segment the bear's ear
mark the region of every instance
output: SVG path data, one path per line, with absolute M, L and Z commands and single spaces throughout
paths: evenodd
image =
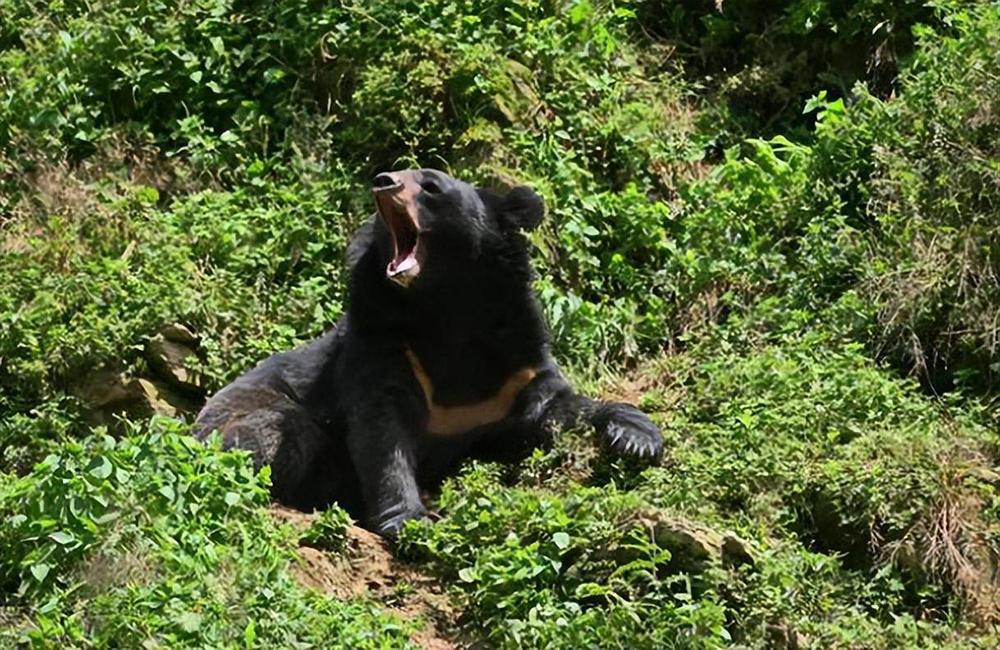
M 531 188 L 524 186 L 519 186 L 514 188 L 503 197 L 500 207 L 500 218 L 502 222 L 513 228 L 520 228 L 526 230 L 531 230 L 538 226 L 544 216 L 544 201 Z

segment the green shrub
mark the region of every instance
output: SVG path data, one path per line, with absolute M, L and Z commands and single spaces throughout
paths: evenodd
M 7 82 L 0 93 L 0 142 L 13 142 L 24 155 L 38 155 L 32 147 L 44 147 L 56 152 L 65 146 L 75 155 L 87 155 L 119 129 L 136 137 L 151 136 L 171 152 L 181 151 L 208 165 L 219 161 L 248 162 L 277 141 L 306 102 L 314 68 L 320 62 L 321 40 L 336 27 L 334 12 L 308 0 L 239 3 L 228 0 L 189 3 L 161 0 L 139 4 L 114 0 L 86 4 L 6 1 L 0 4 L 2 64 Z
M 666 432 L 672 444 L 665 460 L 666 469 L 652 471 L 640 493 L 656 506 L 684 510 L 707 520 L 732 518 L 735 512 L 750 519 L 748 525 L 791 535 L 811 548 L 841 555 L 847 567 L 877 573 L 891 561 L 906 577 L 911 607 L 940 607 L 942 600 L 920 605 L 917 592 L 945 587 L 957 598 L 951 604 L 982 613 L 999 591 L 991 567 L 1000 553 L 1000 530 L 990 516 L 1000 503 L 1000 494 L 991 482 L 994 439 L 976 414 L 925 400 L 914 383 L 891 378 L 861 354 L 861 346 L 828 341 L 825 335 L 812 335 L 761 348 L 726 342 L 698 347 L 691 356 L 679 357 L 670 371 L 671 383 L 659 390 L 676 396 Z M 941 528 L 941 518 L 951 518 L 954 523 Z M 938 555 L 945 545 L 955 553 Z
M 0 629 L 0 637 L 9 642 L 48 645 L 58 642 L 137 646 L 150 643 L 196 647 L 245 645 L 276 647 L 301 642 L 326 647 L 405 647 L 407 628 L 363 602 L 339 602 L 299 588 L 286 570 L 292 558 L 289 533 L 278 528 L 264 509 L 269 499 L 266 475 L 255 475 L 245 453 L 222 453 L 195 440 L 175 421 L 159 419 L 117 441 L 99 433 L 77 443 L 68 443 L 24 477 L 2 483 L 0 491 L 0 584 L 5 593 L 15 594 L 5 606 L 24 610 L 24 624 Z
M 0 258 L 0 273 L 6 280 L 0 299 L 0 384 L 3 388 L 0 434 L 8 445 L 4 461 L 25 465 L 20 440 L 82 430 L 77 406 L 66 395 L 90 381 L 88 373 L 98 366 L 136 370 L 142 363 L 142 345 L 166 323 L 185 322 L 200 334 L 207 388 L 217 388 L 274 351 L 286 349 L 330 326 L 340 314 L 344 289 L 344 249 L 357 219 L 351 184 L 340 177 L 321 182 L 274 183 L 265 181 L 229 192 L 206 191 L 179 198 L 167 207 L 157 206 L 155 189 L 129 187 L 93 204 L 93 213 L 71 216 L 58 214 L 39 222 L 18 222 L 23 243 Z M 48 423 L 43 426 L 32 424 L 37 417 Z
M 340 507 L 333 505 L 322 511 L 301 537 L 301 542 L 314 547 L 329 551 L 342 551 L 347 543 L 347 528 L 353 523 L 350 515 Z
M 848 96 L 855 82 L 864 81 L 877 95 L 886 97 L 895 89 L 897 72 L 907 64 L 915 48 L 914 28 L 929 24 L 943 28 L 958 9 L 976 4 L 965 0 L 946 0 L 942 2 L 866 0 L 834 1 L 828 0 L 736 1 L 684 0 L 677 2 L 646 0 L 637 2 L 636 31 L 645 37 L 653 36 L 653 44 L 667 45 L 683 60 L 685 73 L 709 87 L 714 106 L 709 109 L 717 119 L 709 126 L 723 142 L 749 136 L 771 136 L 808 125 L 799 110 L 807 98 L 825 89 L 838 98 Z
M 972 14 L 957 14 L 953 18 L 957 36 L 944 38 L 922 31 L 923 46 L 903 80 L 903 96 L 851 121 L 876 132 L 870 214 L 873 221 L 871 252 L 865 259 L 864 292 L 878 307 L 882 344 L 893 357 L 943 390 L 956 382 L 981 389 L 993 386 L 997 378 L 996 351 L 1000 339 L 995 317 L 1000 300 L 997 269 L 1000 264 L 1000 233 L 996 216 L 1000 213 L 1000 99 L 996 90 L 996 76 L 1000 68 L 1000 16 L 988 9 Z
M 701 587 L 692 592 L 691 578 L 682 574 L 666 575 L 671 553 L 656 546 L 643 532 L 630 527 L 627 521 L 639 504 L 634 498 L 610 490 L 578 489 L 562 494 L 503 487 L 495 470 L 480 465 L 444 487 L 439 505 L 445 520 L 435 525 L 425 523 L 407 526 L 400 539 L 406 552 L 431 559 L 445 575 L 457 579 L 468 601 L 467 613 L 486 639 L 500 647 L 717 647 L 728 639 L 722 607 L 714 593 Z

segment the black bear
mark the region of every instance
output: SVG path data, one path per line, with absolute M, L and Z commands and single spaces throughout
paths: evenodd
M 662 434 L 646 415 L 632 405 L 596 401 L 576 394 L 563 377 L 550 353 L 547 330 L 532 290 L 528 243 L 521 231 L 535 228 L 543 216 L 543 201 L 526 186 L 501 194 L 474 187 L 438 171 L 423 169 L 379 174 L 373 182 L 377 212 L 359 231 L 349 247 L 350 287 L 345 315 L 329 333 L 297 349 L 272 356 L 215 395 L 198 415 L 195 432 L 201 438 L 218 429 L 226 446 L 251 450 L 258 465 L 271 464 L 274 499 L 302 510 L 317 509 L 336 501 L 375 532 L 391 538 L 405 521 L 425 514 L 419 489 L 440 479 L 463 458 L 515 458 L 550 441 L 554 431 L 586 422 L 594 427 L 610 453 L 655 459 L 662 453 Z

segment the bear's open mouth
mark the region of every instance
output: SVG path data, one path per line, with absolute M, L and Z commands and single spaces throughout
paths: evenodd
M 419 273 L 420 265 L 417 254 L 420 234 L 415 193 L 406 182 L 399 182 L 393 185 L 380 185 L 373 188 L 378 211 L 392 237 L 394 250 L 393 257 L 387 265 L 386 274 L 389 279 L 404 286 L 408 285 Z

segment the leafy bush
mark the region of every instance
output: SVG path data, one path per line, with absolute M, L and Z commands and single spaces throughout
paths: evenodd
M 412 525 L 404 529 L 401 541 L 405 550 L 431 558 L 448 576 L 457 577 L 467 595 L 472 623 L 481 627 L 486 638 L 501 647 L 717 647 L 728 639 L 722 607 L 712 592 L 693 593 L 690 579 L 684 575 L 663 575 L 671 556 L 638 530 L 630 529 L 626 520 L 638 506 L 635 499 L 606 490 L 578 489 L 562 495 L 502 487 L 495 471 L 480 465 L 444 487 L 439 504 L 445 520 L 437 525 Z
M 166 323 L 185 322 L 202 334 L 201 349 L 205 355 L 203 371 L 209 388 L 216 388 L 276 350 L 285 349 L 331 325 L 339 315 L 344 288 L 344 249 L 354 223 L 350 183 L 338 177 L 323 182 L 286 184 L 267 181 L 229 192 L 206 191 L 185 196 L 163 209 L 157 205 L 157 192 L 149 187 L 126 188 L 94 203 L 92 213 L 72 216 L 56 214 L 40 223 L 19 223 L 10 233 L 17 244 L 0 259 L 0 273 L 7 279 L 0 300 L 0 386 L 4 386 L 0 428 L 9 455 L 18 455 L 28 431 L 31 437 L 81 429 L 78 413 L 67 393 L 89 381 L 87 374 L 99 365 L 136 369 L 143 343 Z M 49 423 L 38 428 L 27 414 L 33 411 Z M 55 416 L 69 409 L 70 418 Z
M 1000 99 L 996 92 L 996 72 L 1000 67 L 1000 20 L 994 10 L 953 16 L 957 36 L 944 38 L 922 31 L 923 47 L 903 80 L 904 96 L 858 116 L 852 122 L 877 133 L 873 152 L 875 172 L 871 187 L 872 247 L 865 261 L 864 291 L 879 307 L 878 319 L 884 331 L 879 340 L 891 355 L 942 390 L 957 382 L 981 389 L 993 386 L 997 378 L 996 351 L 1000 338 L 995 317 L 1000 298 L 997 270 L 1000 266 L 996 215 L 1000 212 Z
M 281 136 L 304 102 L 307 88 L 320 58 L 320 40 L 336 26 L 331 12 L 308 0 L 238 3 L 229 0 L 189 3 L 161 0 L 141 4 L 113 1 L 81 5 L 77 3 L 5 2 L 0 5 L 0 22 L 6 26 L 0 36 L 6 80 L 0 102 L 0 142 L 9 141 L 20 147 L 22 155 L 36 155 L 29 147 L 68 147 L 76 156 L 90 153 L 119 127 L 139 140 L 149 135 L 172 151 L 182 151 L 202 162 L 248 162 Z
M 24 610 L 25 624 L 0 630 L 0 637 L 11 643 L 72 643 L 84 640 L 99 647 L 114 644 L 137 646 L 147 643 L 194 646 L 315 644 L 325 647 L 406 647 L 406 628 L 363 602 L 337 602 L 299 588 L 286 571 L 291 558 L 289 532 L 278 529 L 263 508 L 268 503 L 267 475 L 255 476 L 244 453 L 224 453 L 198 442 L 174 421 L 160 419 L 118 441 L 99 433 L 77 443 L 69 443 L 38 465 L 30 475 L 4 484 L 0 497 L 0 548 L 0 584 L 12 597 L 5 606 Z
M 300 541 L 308 545 L 330 551 L 340 551 L 345 547 L 347 540 L 347 528 L 352 522 L 349 514 L 341 508 L 334 505 L 321 512 L 313 523 L 303 534 Z
M 807 103 L 806 111 L 818 113 L 816 130 L 809 140 L 795 143 L 781 136 L 731 149 L 709 177 L 683 188 L 681 209 L 671 217 L 667 259 L 654 267 L 663 279 L 650 289 L 675 309 L 668 322 L 674 331 L 735 316 L 744 324 L 758 318 L 765 329 L 781 328 L 767 313 L 796 311 L 834 327 L 847 327 L 876 354 L 884 355 L 941 390 L 959 385 L 988 391 L 994 380 L 996 337 L 995 219 L 1000 199 L 996 182 L 997 100 L 993 87 L 1000 60 L 996 56 L 1000 28 L 995 10 L 948 13 L 951 36 L 918 29 L 924 43 L 900 81 L 901 97 L 882 101 L 859 85 L 849 105 L 821 93 Z
M 668 371 L 673 380 L 659 389 L 674 400 L 667 429 L 674 445 L 664 463 L 669 469 L 653 471 L 641 493 L 654 505 L 687 511 L 710 521 L 740 513 L 769 530 L 786 532 L 815 550 L 842 555 L 845 566 L 878 574 L 891 561 L 903 573 L 916 610 L 941 607 L 941 599 L 921 603 L 917 597 L 945 586 L 973 611 L 988 618 L 999 589 L 991 569 L 1000 553 L 1000 532 L 990 515 L 1000 504 L 1000 495 L 990 480 L 994 438 L 975 415 L 928 402 L 913 383 L 890 378 L 861 354 L 859 345 L 824 341 L 823 335 L 811 335 L 761 349 L 728 343 L 703 347 L 689 357 L 679 357 Z M 941 518 L 952 518 L 954 523 L 941 527 Z
M 886 97 L 896 88 L 896 74 L 907 64 L 915 45 L 913 29 L 922 25 L 944 26 L 958 9 L 975 4 L 964 0 L 886 2 L 882 0 L 785 0 L 780 2 L 695 0 L 672 2 L 652 0 L 637 2 L 637 31 L 669 47 L 683 60 L 685 72 L 710 87 L 719 106 L 712 111 L 722 117 L 722 128 L 714 126 L 722 142 L 755 134 L 770 136 L 787 131 L 789 127 L 807 126 L 798 110 L 808 97 L 826 89 L 835 97 L 848 97 L 855 82 L 863 81 L 879 96 Z

